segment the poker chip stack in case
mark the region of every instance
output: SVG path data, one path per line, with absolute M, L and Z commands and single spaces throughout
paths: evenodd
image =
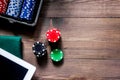
M 22 5 L 23 0 L 10 0 L 6 14 L 13 17 L 18 17 L 20 13 Z
M 32 20 L 33 13 L 35 6 L 36 0 L 24 0 L 21 12 L 20 17 L 21 19 Z
M 0 14 L 1 14 L 5 13 L 7 8 L 8 2 L 8 0 L 0 0 Z

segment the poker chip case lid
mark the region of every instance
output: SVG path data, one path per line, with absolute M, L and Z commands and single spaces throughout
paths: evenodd
M 25 25 L 30 26 L 35 26 L 37 23 L 39 16 L 41 8 L 43 1 L 44 0 L 0 0 L 0 20 L 8 21 L 8 22 L 13 24 L 16 23 Z

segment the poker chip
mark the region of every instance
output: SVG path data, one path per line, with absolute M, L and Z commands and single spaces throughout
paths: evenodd
M 14 17 L 18 17 L 20 13 L 22 5 L 23 0 L 10 0 L 7 11 L 6 12 L 7 15 Z
M 47 52 L 46 47 L 45 49 L 45 44 L 40 42 L 35 42 L 32 48 L 33 52 L 36 56 L 36 57 L 40 57 L 44 56 Z
M 5 13 L 7 7 L 8 1 L 9 0 L 0 0 L 0 13 Z
M 53 29 L 48 30 L 46 34 L 47 40 L 51 42 L 57 42 L 60 38 L 61 34 L 59 30 L 55 28 L 51 28 Z
M 32 20 L 32 18 L 33 14 L 36 1 L 37 0 L 24 0 L 21 12 L 20 17 L 22 19 L 28 20 Z
M 64 55 L 63 52 L 59 49 L 53 49 L 55 50 L 51 51 L 50 57 L 53 61 L 58 62 L 62 60 Z

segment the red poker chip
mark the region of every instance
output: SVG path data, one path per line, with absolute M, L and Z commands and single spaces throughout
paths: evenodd
M 48 41 L 53 42 L 57 42 L 60 38 L 61 34 L 59 30 L 55 28 L 51 28 L 53 29 L 48 30 L 46 34 L 46 36 L 48 40 Z
M 0 13 L 5 13 L 7 7 L 8 1 L 9 0 L 0 0 Z

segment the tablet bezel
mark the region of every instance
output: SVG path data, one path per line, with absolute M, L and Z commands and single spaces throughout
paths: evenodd
M 28 69 L 28 70 L 23 80 L 31 80 L 32 77 L 35 72 L 36 69 L 37 68 L 24 60 L 21 59 L 6 51 L 0 48 L 0 55 L 6 58 L 19 65 L 27 69 Z

